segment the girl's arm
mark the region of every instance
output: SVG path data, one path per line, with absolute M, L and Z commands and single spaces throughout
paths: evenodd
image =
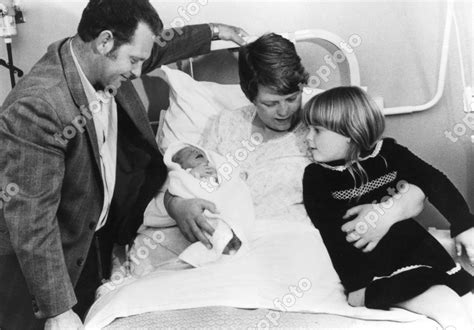
M 407 149 L 407 148 L 394 143 L 392 153 L 393 162 L 397 162 L 395 167 L 399 172 L 400 177 L 417 186 L 423 191 L 429 200 L 451 224 L 451 236 L 454 237 L 474 226 L 474 216 L 470 211 L 465 199 L 445 174 L 422 160 Z
M 328 183 L 324 175 L 316 164 L 311 164 L 306 167 L 303 178 L 303 199 L 305 208 L 308 215 L 317 229 L 322 225 L 330 223 L 337 223 L 342 218 L 343 214 L 339 207 L 334 207 L 332 198 L 330 198 L 330 193 L 328 187 Z
M 405 147 L 394 143 L 392 153 L 394 158 L 398 163 L 396 164 L 400 171 L 400 175 L 405 178 L 410 182 L 420 187 L 426 195 L 430 201 L 451 224 L 451 236 L 455 239 L 458 255 L 464 247 L 471 263 L 474 264 L 474 216 L 470 211 L 468 206 L 465 200 L 458 190 L 446 176 L 446 175 L 429 164 L 425 162 L 412 153 Z

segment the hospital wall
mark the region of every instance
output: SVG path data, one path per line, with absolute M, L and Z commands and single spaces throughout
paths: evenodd
M 367 87 L 371 96 L 383 96 L 386 107 L 422 104 L 431 99 L 436 91 L 447 2 L 402 2 L 388 1 L 372 2 L 346 1 L 342 2 L 294 1 L 263 2 L 195 0 L 191 1 L 152 1 L 167 27 L 173 21 L 182 18 L 189 24 L 208 22 L 222 22 L 243 27 L 252 35 L 271 31 L 284 32 L 306 29 L 324 29 L 335 33 L 346 40 L 355 35 L 360 38 L 360 44 L 354 49 L 359 61 L 362 85 Z M 462 86 L 459 58 L 454 32 L 451 38 L 447 77 L 443 96 L 439 103 L 425 112 L 393 116 L 388 117 L 386 135 L 394 137 L 424 159 L 445 173 L 459 189 L 474 211 L 474 144 L 471 140 L 474 130 L 463 122 Z M 23 0 L 21 3 L 27 22 L 18 26 L 18 33 L 13 42 L 14 64 L 27 72 L 46 50 L 47 46 L 56 40 L 74 34 L 82 11 L 87 1 L 51 1 Z M 458 18 L 467 83 L 472 82 L 472 2 L 455 2 L 455 10 Z M 304 62 L 311 74 L 317 74 L 317 69 L 324 65 L 323 57 L 324 51 L 307 45 L 300 50 L 305 56 Z M 427 207 L 418 219 L 424 224 L 446 227 L 446 223 L 433 207 Z M 0 68 L 0 104 L 11 88 L 7 69 Z M 220 80 L 236 82 L 235 71 L 218 67 Z M 341 82 L 338 71 L 333 71 L 321 87 L 334 86 Z M 445 136 L 445 132 L 462 132 L 462 125 L 466 133 L 453 142 Z M 0 58 L 6 58 L 6 48 L 0 45 Z

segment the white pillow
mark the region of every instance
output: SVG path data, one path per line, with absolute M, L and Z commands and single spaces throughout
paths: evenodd
M 182 141 L 186 141 L 190 143 L 197 144 L 201 139 L 202 134 L 207 126 L 222 110 L 226 109 L 231 110 L 240 108 L 250 103 L 241 90 L 239 85 L 226 85 L 210 82 L 202 82 L 196 81 L 186 73 L 163 66 L 162 68 L 166 75 L 170 88 L 170 105 L 164 116 L 162 127 L 157 134 L 157 143 L 163 153 L 171 143 Z

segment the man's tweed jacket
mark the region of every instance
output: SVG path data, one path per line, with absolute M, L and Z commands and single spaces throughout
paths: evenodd
M 88 106 L 86 97 L 70 51 L 68 38 L 51 45 L 44 56 L 18 84 L 5 101 L 0 111 L 0 189 L 17 184 L 19 191 L 3 203 L 0 212 L 0 306 L 0 320 L 3 313 L 16 314 L 19 319 L 28 317 L 21 306 L 9 306 L 16 296 L 26 293 L 29 311 L 37 318 L 47 318 L 66 311 L 76 304 L 75 287 L 88 253 L 103 204 L 103 193 L 97 140 L 93 121 L 88 119 L 83 132 L 78 131 L 65 145 L 60 139 L 72 135 L 70 130 L 58 137 L 69 126 L 82 115 L 81 110 Z M 127 243 L 132 239 L 143 218 L 143 211 L 164 181 L 166 173 L 144 106 L 131 82 L 124 82 L 116 95 L 118 115 L 117 172 L 113 201 L 105 229 L 109 242 Z M 146 74 L 162 64 L 170 63 L 179 59 L 209 52 L 211 33 L 208 25 L 187 26 L 163 47 L 156 43 L 151 56 L 144 64 L 142 72 Z

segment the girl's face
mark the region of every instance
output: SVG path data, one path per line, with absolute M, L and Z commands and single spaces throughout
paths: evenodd
M 286 95 L 273 94 L 275 93 L 268 88 L 260 85 L 258 89 L 258 93 L 253 103 L 257 109 L 257 115 L 266 127 L 272 130 L 280 132 L 288 131 L 295 124 L 298 117 L 298 112 L 301 107 L 301 91 Z
M 307 139 L 311 154 L 315 162 L 329 162 L 344 159 L 348 151 L 350 139 L 349 138 L 320 126 L 310 126 L 310 128 Z

